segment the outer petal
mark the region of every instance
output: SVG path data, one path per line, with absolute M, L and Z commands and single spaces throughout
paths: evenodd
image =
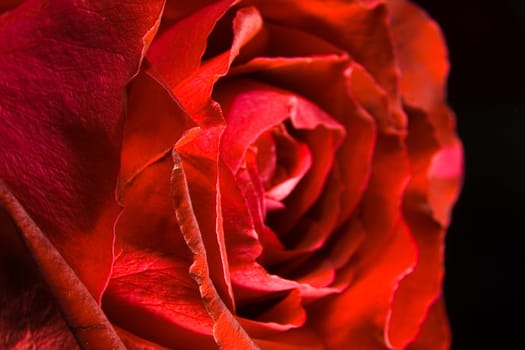
M 445 96 L 445 84 L 449 69 L 448 54 L 445 43 L 438 25 L 425 13 L 415 5 L 405 0 L 387 0 L 391 16 L 390 26 L 394 37 L 394 44 L 398 55 L 401 72 L 401 92 L 407 104 L 427 110 L 432 108 L 435 103 L 441 103 Z
M 450 349 L 450 331 L 448 327 L 447 317 L 445 309 L 445 304 L 443 299 L 439 297 L 430 308 L 425 321 L 416 339 L 407 348 L 407 350 L 424 350 L 428 349 L 445 350 Z
M 34 260 L 62 313 L 67 324 L 78 343 L 84 349 L 98 349 L 102 348 L 121 349 L 125 348 L 109 322 L 93 297 L 82 282 L 78 278 L 70 267 L 12 194 L 3 181 L 0 181 L 0 203 L 13 219 L 18 229 L 8 222 L 3 220 L 1 228 L 10 240 L 14 240 L 11 236 L 19 232 L 31 256 Z M 40 334 L 53 327 L 40 322 L 37 329 L 37 336 L 30 340 L 36 343 L 42 343 L 62 340 L 69 343 L 67 334 L 59 334 L 48 340 L 42 339 Z M 19 324 L 9 324 L 7 331 L 7 339 L 18 336 L 16 327 Z M 56 326 L 60 325 L 57 319 L 53 319 Z M 60 327 L 54 328 L 60 332 Z M 30 298 L 28 302 L 33 302 Z M 48 304 L 48 308 L 53 309 Z
M 354 262 L 353 266 L 358 276 L 345 292 L 333 298 L 321 302 L 313 306 L 309 311 L 309 320 L 307 324 L 319 332 L 327 349 L 389 349 L 383 334 L 387 318 L 390 300 L 394 289 L 402 276 L 412 267 L 415 256 L 415 249 L 405 225 L 401 221 L 386 241 L 384 239 L 380 253 L 369 250 L 357 253 L 365 256 L 358 256 L 358 264 Z
M 435 134 L 442 149 L 435 155 L 430 172 L 429 202 L 432 207 L 434 217 L 444 226 L 448 225 L 451 208 L 458 195 L 462 180 L 463 166 L 463 153 L 461 143 L 456 137 L 454 116 L 445 102 L 446 95 L 445 86 L 449 68 L 447 49 L 441 31 L 435 22 L 429 18 L 427 14 L 416 6 L 405 0 L 389 0 L 388 4 L 392 14 L 391 27 L 401 70 L 401 91 L 406 104 L 427 113 L 426 117 L 435 129 Z
M 119 166 L 124 90 L 125 86 L 137 72 L 141 59 L 158 24 L 163 1 L 126 2 L 118 6 L 106 1 L 85 1 L 81 4 L 67 0 L 50 1 L 32 0 L 0 16 L 0 67 L 0 114 L 3 121 L 0 125 L 0 175 L 9 185 L 16 196 L 64 257 L 97 300 L 105 287 L 112 261 L 113 222 L 119 209 L 114 199 L 114 190 Z
M 398 72 L 393 47 L 389 33 L 387 11 L 385 4 L 380 1 L 353 1 L 331 0 L 327 1 L 319 0 L 304 1 L 296 0 L 277 0 L 270 2 L 262 0 L 246 1 L 255 4 L 265 18 L 269 19 L 290 27 L 294 27 L 324 38 L 335 45 L 349 52 L 352 57 L 367 68 L 381 86 L 393 96 L 397 96 Z

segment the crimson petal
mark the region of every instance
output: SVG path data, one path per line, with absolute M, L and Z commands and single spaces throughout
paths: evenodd
M 114 199 L 114 190 L 118 174 L 124 94 L 125 86 L 137 72 L 143 55 L 157 27 L 163 4 L 160 0 L 151 1 L 146 4 L 127 2 L 116 6 L 110 2 L 84 1 L 82 6 L 67 0 L 47 1 L 31 0 L 0 16 L 0 65 L 2 69 L 0 73 L 0 114 L 3 121 L 0 125 L 0 175 L 10 186 L 14 194 L 57 248 L 98 301 L 107 282 L 112 261 L 113 237 L 112 226 L 119 209 Z

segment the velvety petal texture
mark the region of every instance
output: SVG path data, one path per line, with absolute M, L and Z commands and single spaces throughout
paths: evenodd
M 455 133 L 454 116 L 446 104 L 447 50 L 439 28 L 425 12 L 407 0 L 336 0 L 60 1 L 28 0 L 0 4 L 0 128 L 0 236 L 5 245 L 0 251 L 0 348 L 247 349 L 283 350 L 360 349 L 446 349 L 451 341 L 442 296 L 444 237 L 462 177 L 462 146 Z
M 118 7 L 103 1 L 88 1 L 82 2 L 29 0 L 0 15 L 0 66 L 0 114 L 2 121 L 0 128 L 0 176 L 19 205 L 19 209 L 7 211 L 16 222 L 32 220 L 31 229 L 18 227 L 24 234 L 37 229 L 42 236 L 36 244 L 33 238 L 26 238 L 29 249 L 18 252 L 33 257 L 42 270 L 51 293 L 49 302 L 59 304 L 74 334 L 88 330 L 87 334 L 98 333 L 107 326 L 79 317 L 90 312 L 101 312 L 97 305 L 106 286 L 113 262 L 113 223 L 120 209 L 113 195 L 119 168 L 119 159 L 126 84 L 137 74 L 143 56 L 157 29 L 163 5 L 163 1 L 151 1 L 147 5 L 137 2 L 128 2 Z M 12 328 L 12 314 L 1 322 L 9 326 L 2 333 L 2 345 L 23 346 L 19 341 L 29 341 L 39 348 L 54 341 L 37 336 L 46 323 L 37 323 L 31 328 L 28 322 Z M 34 289 L 29 287 L 13 290 L 6 302 L 22 303 Z M 8 276 L 7 285 L 24 278 L 16 274 Z M 77 338 L 78 343 L 104 344 Z M 78 292 L 65 295 L 69 288 L 78 288 Z M 50 280 L 59 276 L 68 271 L 62 280 Z M 10 251 L 10 245 L 2 245 L 2 251 Z M 44 306 L 47 297 L 43 297 L 42 306 L 54 310 L 52 306 Z M 2 234 L 13 235 L 17 230 L 8 231 Z M 2 265 L 2 269 L 10 269 L 9 265 Z M 52 336 L 62 337 L 60 331 Z

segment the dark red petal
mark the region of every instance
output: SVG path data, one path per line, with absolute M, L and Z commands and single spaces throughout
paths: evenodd
M 114 190 L 118 174 L 124 94 L 125 86 L 137 72 L 143 55 L 157 27 L 163 1 L 157 0 L 141 4 L 130 2 L 116 6 L 109 2 L 85 1 L 82 6 L 67 0 L 47 1 L 31 0 L 0 16 L 0 55 L 1 117 L 3 121 L 0 125 L 0 177 L 7 182 L 28 212 L 47 235 L 97 301 L 106 285 L 112 261 L 113 223 L 119 209 L 114 199 Z
M 33 347 L 56 349 L 62 346 L 72 349 L 80 349 L 76 340 L 67 325 L 53 296 L 30 254 L 16 225 L 8 212 L 0 204 L 0 239 L 2 243 L 0 250 L 0 306 L 0 349 L 29 349 Z
M 160 159 L 142 171 L 124 193 L 122 199 L 123 211 L 115 227 L 117 239 L 115 246 L 116 254 L 111 277 L 103 299 L 104 310 L 113 323 L 139 336 L 171 348 L 189 349 L 196 347 L 209 350 L 215 346 L 212 336 L 212 321 L 204 308 L 198 288 L 188 271 L 192 262 L 192 256 L 180 232 L 178 223 L 174 215 L 169 181 L 173 164 L 168 153 L 164 158 Z
M 185 239 L 193 255 L 193 263 L 190 269 L 190 273 L 199 286 L 199 289 L 207 310 L 214 322 L 213 333 L 215 339 L 219 347 L 243 350 L 253 350 L 257 348 L 251 339 L 240 326 L 226 306 L 217 292 L 210 274 L 210 266 L 207 259 L 207 250 L 194 210 L 187 179 L 180 156 L 174 150 L 173 155 L 174 165 L 171 178 L 172 194 L 175 206 L 175 212 L 180 226 L 181 232 Z
M 294 290 L 284 295 L 284 297 L 281 295 L 273 300 L 271 298 L 250 304 L 238 309 L 239 323 L 251 337 L 260 337 L 267 333 L 275 333 L 289 330 L 290 329 L 301 327 L 304 323 L 306 319 L 306 313 L 302 305 L 302 297 L 299 290 Z
M 446 314 L 444 300 L 440 298 L 434 302 L 429 311 L 418 335 L 414 342 L 407 347 L 407 350 L 424 350 L 428 349 L 445 350 L 450 349 L 451 337 Z
M 27 0 L 4 0 L 0 5 L 0 15 L 5 11 L 11 10 L 23 3 L 23 2 Z
M 12 235 L 19 233 L 29 253 L 34 260 L 56 303 L 59 307 L 69 328 L 81 347 L 85 349 L 99 349 L 103 348 L 120 349 L 126 349 L 122 343 L 96 301 L 68 264 L 10 191 L 3 181 L 0 181 L 0 203 L 17 226 L 18 230 L 12 225 L 6 225 L 2 222 L 2 229 L 9 228 L 11 232 L 7 232 L 8 239 L 13 239 Z M 45 329 L 48 325 L 40 324 L 39 326 Z M 10 324 L 8 329 L 10 333 L 10 328 L 16 325 Z M 36 332 L 43 332 L 39 328 Z M 16 280 L 8 282 L 16 283 Z M 56 338 L 62 338 L 61 334 Z M 67 336 L 63 337 L 67 342 Z
M 167 90 L 143 71 L 132 81 L 129 87 L 127 113 L 121 153 L 121 161 L 119 185 L 121 192 L 144 168 L 164 154 L 168 154 L 175 143 L 181 136 L 184 131 L 195 125 L 187 115 L 175 99 L 171 96 Z
M 398 73 L 388 25 L 387 8 L 383 2 L 375 1 L 368 4 L 361 1 L 350 2 L 341 0 L 332 0 L 328 1 L 320 0 L 305 1 L 297 0 L 281 0 L 269 2 L 264 0 L 251 0 L 249 4 L 255 4 L 265 18 L 279 23 L 285 26 L 297 28 L 303 31 L 312 33 L 329 41 L 336 46 L 347 51 L 372 74 L 381 86 L 392 95 L 397 95 Z
M 436 102 L 441 103 L 445 96 L 445 84 L 449 69 L 448 54 L 442 34 L 437 24 L 429 18 L 427 14 L 411 2 L 404 0 L 388 0 L 387 2 L 391 15 L 390 25 L 394 39 L 394 43 L 401 71 L 401 91 L 406 103 L 412 106 L 426 110 L 431 109 Z

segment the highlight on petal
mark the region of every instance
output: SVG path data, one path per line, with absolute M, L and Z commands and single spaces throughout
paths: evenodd
M 159 22 L 164 1 L 156 0 L 142 4 L 127 2 L 115 7 L 111 2 L 84 1 L 82 6 L 67 0 L 48 1 L 29 0 L 0 16 L 0 65 L 2 69 L 0 73 L 0 115 L 3 121 L 0 126 L 0 176 L 10 187 L 25 209 L 51 241 L 95 298 L 99 300 L 107 282 L 112 262 L 113 237 L 112 226 L 119 209 L 113 195 L 119 168 L 119 158 L 125 86 L 137 72 L 145 50 Z

